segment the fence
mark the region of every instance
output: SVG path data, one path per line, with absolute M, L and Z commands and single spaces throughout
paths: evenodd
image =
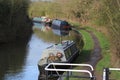
M 60 78 L 58 79 L 62 80 L 61 76 L 62 77 L 67 77 L 67 80 L 69 80 L 70 77 L 81 78 L 89 78 L 90 80 L 94 80 L 95 79 L 93 75 L 93 71 L 94 71 L 93 67 L 89 64 L 77 64 L 63 63 L 52 63 L 48 64 L 45 68 L 47 77 L 46 76 L 46 80 L 48 80 L 48 71 L 55 71 L 59 74 L 57 74 Z M 55 66 L 68 66 L 73 67 L 73 66 L 76 67 L 88 67 L 91 69 L 89 70 L 85 69 L 87 70 L 73 69 L 68 69 L 64 68 L 66 69 L 61 68 L 63 69 L 57 68 L 55 68 Z M 80 76 L 82 77 L 78 76 L 72 75 L 72 72 L 82 73 L 86 73 L 90 76 L 83 76 L 85 77 Z M 57 72 L 60 71 L 67 72 L 67 75 L 61 75 Z M 54 66 L 53 68 L 49 67 L 51 66 Z

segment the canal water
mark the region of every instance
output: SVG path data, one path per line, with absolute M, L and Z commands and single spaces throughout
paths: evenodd
M 46 42 L 37 37 L 34 33 L 29 41 L 30 42 L 18 42 L 5 45 L 2 45 L 0 48 L 0 80 L 37 80 L 38 76 L 38 71 L 37 64 L 43 49 L 44 49 L 50 45 L 52 44 L 47 42 Z
M 37 64 L 41 56 L 43 50 L 47 47 L 48 47 L 55 42 L 59 42 L 60 41 L 60 37 L 56 36 L 51 32 L 53 31 L 48 31 L 44 32 L 39 30 L 41 29 L 36 29 L 32 32 L 34 32 L 31 36 L 30 40 L 26 42 L 24 41 L 11 43 L 4 45 L 6 44 L 2 44 L 0 47 L 0 80 L 38 80 L 39 71 L 38 70 Z M 68 39 L 71 40 L 71 39 L 74 40 L 82 40 L 80 39 L 76 39 L 75 37 L 79 38 L 78 37 L 78 36 L 74 34 L 76 33 L 71 32 L 69 36 L 64 37 L 63 39 L 68 40 Z M 81 38 L 80 35 L 79 37 Z

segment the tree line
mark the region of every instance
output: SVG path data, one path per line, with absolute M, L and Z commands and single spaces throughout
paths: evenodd
M 28 30 L 28 33 L 29 33 L 29 32 L 28 28 L 29 29 L 30 26 L 28 14 L 28 9 L 30 1 L 28 0 L 0 0 L 0 42 L 7 42 L 7 41 L 16 39 L 20 37 L 22 38 L 27 35 L 27 33 L 24 33 L 23 35 L 23 31 Z
M 120 65 L 120 37 L 119 39 L 120 33 L 120 1 L 118 0 L 53 0 L 52 2 L 46 1 L 48 2 L 43 1 L 37 2 L 35 2 L 30 5 L 29 14 L 30 17 L 41 16 L 47 16 L 54 19 L 55 18 L 57 18 L 67 20 L 70 22 L 73 22 L 81 24 L 82 23 L 86 24 L 88 23 L 97 26 L 97 28 L 101 28 L 104 33 L 105 30 L 103 29 L 106 29 L 107 34 L 109 38 L 111 45 L 111 52 L 113 56 L 117 56 L 114 59 L 116 58 L 117 61 L 118 62 L 112 65 Z

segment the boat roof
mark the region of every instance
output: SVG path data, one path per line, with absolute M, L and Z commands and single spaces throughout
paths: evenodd
M 47 48 L 48 49 L 54 49 L 65 50 L 74 44 L 76 43 L 72 41 L 63 41 L 59 44 L 55 44 Z

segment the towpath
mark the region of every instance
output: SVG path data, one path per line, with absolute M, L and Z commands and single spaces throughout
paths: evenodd
M 95 69 L 95 67 L 98 62 L 102 57 L 101 52 L 102 51 L 100 45 L 99 41 L 95 34 L 94 33 L 94 32 L 86 30 L 91 36 L 93 40 L 94 44 L 94 47 L 91 53 L 90 61 L 87 63 L 91 64 Z M 94 73 L 96 78 L 96 80 L 102 80 L 102 76 L 100 75 L 95 71 Z

